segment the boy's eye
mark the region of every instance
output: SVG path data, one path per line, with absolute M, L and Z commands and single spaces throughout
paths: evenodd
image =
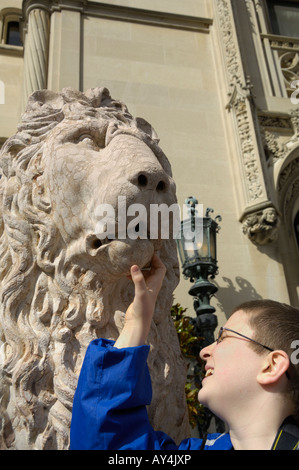
M 227 336 L 225 332 L 222 332 L 217 341 L 217 344 L 221 343 Z

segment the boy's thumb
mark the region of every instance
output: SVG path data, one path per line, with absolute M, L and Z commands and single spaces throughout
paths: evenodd
M 137 265 L 133 265 L 131 268 L 131 272 L 132 274 L 135 273 L 139 272 L 140 270 L 138 266 Z
M 136 288 L 146 288 L 145 280 L 143 276 L 142 272 L 138 266 L 137 265 L 133 265 L 131 268 L 131 276 Z

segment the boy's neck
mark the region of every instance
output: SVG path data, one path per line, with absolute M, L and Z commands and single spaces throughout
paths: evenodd
M 263 426 L 255 425 L 252 429 L 252 426 L 248 427 L 241 428 L 230 431 L 230 435 L 233 447 L 236 450 L 270 450 L 274 441 L 279 426 L 279 424 L 277 428 L 271 428 L 267 425 L 265 430 Z
M 254 413 L 243 416 L 239 416 L 235 424 L 230 422 L 229 431 L 233 447 L 236 450 L 270 450 L 277 434 L 279 428 L 285 419 L 291 414 L 291 410 L 280 408 L 274 405 L 271 411 L 267 414 L 264 409 L 262 413 L 257 407 Z M 252 418 L 254 415 L 255 419 Z

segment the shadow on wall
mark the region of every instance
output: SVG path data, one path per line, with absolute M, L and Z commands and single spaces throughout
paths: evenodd
M 242 303 L 252 300 L 257 300 L 262 298 L 251 284 L 250 282 L 243 278 L 238 275 L 235 279 L 235 283 L 230 279 L 226 277 L 222 278 L 227 285 L 225 287 L 221 286 L 214 280 L 214 284 L 217 286 L 218 290 L 216 294 L 217 304 L 216 310 L 218 309 L 222 311 L 227 319 L 229 317 L 233 309 Z

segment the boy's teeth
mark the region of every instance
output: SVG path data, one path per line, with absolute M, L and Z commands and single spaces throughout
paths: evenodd
M 206 372 L 205 377 L 207 377 L 211 375 L 213 375 L 213 369 L 208 369 Z

